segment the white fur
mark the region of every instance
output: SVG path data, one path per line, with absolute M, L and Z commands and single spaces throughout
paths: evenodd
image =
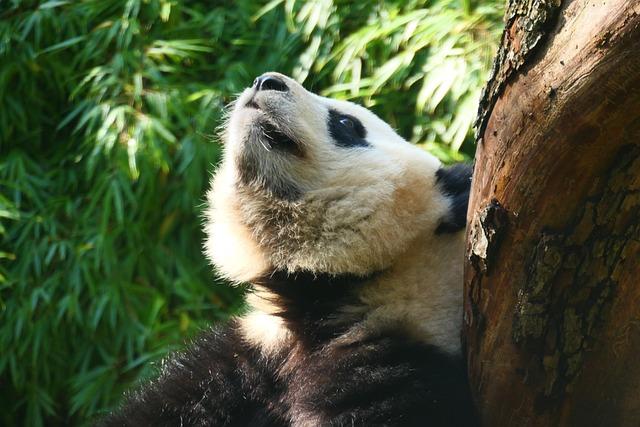
M 205 253 L 224 277 L 236 282 L 248 282 L 276 268 L 291 271 L 302 270 L 335 274 L 350 273 L 364 276 L 372 272 L 385 271 L 360 295 L 368 314 L 362 327 L 375 328 L 387 323 L 401 324 L 414 336 L 453 352 L 459 351 L 459 330 L 461 325 L 463 233 L 435 235 L 434 231 L 449 209 L 449 202 L 437 188 L 435 174 L 440 165 L 437 159 L 401 138 L 391 127 L 368 110 L 352 103 L 320 97 L 309 92 L 288 77 L 277 75 L 287 83 L 289 92 L 244 90 L 236 102 L 226 129 L 225 155 L 208 194 Z M 250 150 L 255 157 L 260 173 L 279 183 L 295 183 L 302 196 L 294 201 L 279 200 L 264 192 L 248 190 L 240 192 L 239 157 Z M 254 311 L 243 320 L 244 335 L 252 342 L 260 342 L 268 354 L 290 339 L 286 327 L 265 308 L 255 304 Z M 329 108 L 357 117 L 365 127 L 370 147 L 350 149 L 336 146 L 329 133 L 327 125 Z M 253 140 L 257 121 L 267 118 L 299 143 L 304 151 L 304 157 L 285 155 Z M 244 107 L 251 97 L 260 106 L 260 110 Z

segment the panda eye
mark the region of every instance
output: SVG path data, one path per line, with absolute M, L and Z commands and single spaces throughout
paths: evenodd
M 347 114 L 342 114 L 336 110 L 330 109 L 329 111 L 328 124 L 328 129 L 331 136 L 338 146 L 349 148 L 354 147 L 366 147 L 370 145 L 366 140 L 366 130 L 362 124 L 357 118 Z
M 355 124 L 353 120 L 351 118 L 344 116 L 339 120 L 339 121 L 341 125 L 342 125 L 350 129 L 354 129 L 355 128 Z

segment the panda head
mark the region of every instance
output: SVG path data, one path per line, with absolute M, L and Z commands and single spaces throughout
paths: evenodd
M 291 272 L 306 271 L 315 273 L 367 275 L 384 269 L 394 263 L 418 239 L 422 239 L 437 251 L 438 240 L 463 228 L 466 202 L 461 209 L 455 199 L 461 194 L 468 196 L 469 174 L 442 169 L 436 158 L 401 138 L 389 125 L 365 108 L 349 102 L 325 98 L 306 91 L 300 84 L 282 74 L 268 73 L 259 77 L 234 102 L 223 130 L 224 158 L 215 175 L 208 195 L 205 252 L 225 278 L 238 282 L 246 282 L 276 270 Z

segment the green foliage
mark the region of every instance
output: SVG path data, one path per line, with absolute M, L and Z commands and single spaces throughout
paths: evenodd
M 293 70 L 293 75 L 300 81 L 322 77 L 322 95 L 358 101 L 373 109 L 407 138 L 416 143 L 422 143 L 446 161 L 462 159 L 455 154 L 469 137 L 469 131 L 475 118 L 481 88 L 488 72 L 495 43 L 501 30 L 499 1 L 487 1 L 472 7 L 471 1 L 440 0 L 430 2 L 402 1 L 379 3 L 349 3 L 351 7 L 344 8 L 330 1 L 307 2 L 297 13 L 290 12 L 289 25 L 294 30 L 300 27 L 308 46 Z M 291 12 L 295 2 L 285 1 L 285 8 Z
M 220 156 L 220 147 L 211 140 L 225 104 L 260 73 L 271 69 L 293 75 L 314 91 L 365 103 L 412 141 L 423 144 L 446 161 L 462 158 L 457 149 L 469 138 L 469 128 L 500 25 L 498 1 L 455 0 L 366 2 L 320 0 L 306 3 L 294 0 L 218 2 L 190 0 L 103 0 L 55 1 L 12 0 L 0 2 L 0 425 L 83 425 L 95 414 L 113 405 L 126 387 L 151 373 L 152 363 L 204 326 L 239 310 L 241 292 L 216 280 L 201 253 L 201 208 L 210 172 Z

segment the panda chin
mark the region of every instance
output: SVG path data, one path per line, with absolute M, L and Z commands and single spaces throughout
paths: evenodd
M 291 173 L 292 161 L 302 155 L 297 143 L 281 131 L 277 129 L 275 125 L 263 118 L 250 121 L 241 140 L 240 149 L 235 152 L 239 184 L 254 196 L 267 195 L 279 200 L 293 201 L 301 198 L 302 192 Z
M 260 143 L 268 150 L 274 149 L 287 152 L 301 157 L 303 154 L 300 144 L 283 132 L 270 122 L 265 122 L 260 124 L 262 131 L 262 138 L 260 138 Z

